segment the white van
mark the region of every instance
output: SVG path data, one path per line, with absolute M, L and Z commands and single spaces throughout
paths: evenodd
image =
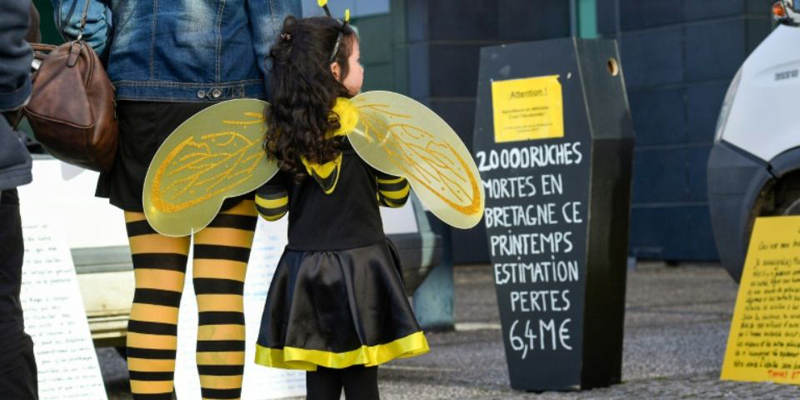
M 708 162 L 708 193 L 712 224 L 717 248 L 723 265 L 736 281 L 740 280 L 751 230 L 756 217 L 772 215 L 800 215 L 800 121 L 798 117 L 800 100 L 800 0 L 780 0 L 773 5 L 773 14 L 779 25 L 749 56 L 734 78 L 727 92 L 718 121 L 715 143 Z

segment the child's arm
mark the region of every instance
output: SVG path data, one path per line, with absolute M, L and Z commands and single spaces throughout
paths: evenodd
M 256 209 L 261 217 L 268 221 L 276 221 L 283 217 L 288 212 L 288 191 L 285 182 L 285 178 L 283 173 L 279 172 L 276 176 L 256 191 Z
M 397 177 L 376 171 L 376 175 L 378 184 L 378 200 L 380 205 L 393 208 L 398 208 L 403 206 L 406 202 L 409 196 L 410 188 L 408 181 L 404 178 Z

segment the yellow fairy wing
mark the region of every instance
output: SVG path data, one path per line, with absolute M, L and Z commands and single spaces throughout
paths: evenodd
M 418 197 L 436 216 L 449 225 L 464 229 L 473 227 L 481 220 L 484 208 L 484 190 L 476 165 L 467 148 L 450 126 L 430 109 L 418 102 L 405 96 L 390 92 L 374 91 L 361 94 L 350 100 L 358 108 L 359 118 L 358 123 L 348 137 L 358 154 L 371 166 L 386 173 L 407 178 Z
M 261 145 L 266 131 L 264 112 L 269 103 L 252 99 L 238 99 L 220 103 L 207 108 L 191 117 L 170 134 L 158 150 L 148 169 L 144 185 L 143 204 L 147 220 L 156 231 L 167 236 L 185 236 L 205 228 L 218 213 L 224 199 L 248 193 L 261 186 L 278 172 L 277 163 L 268 160 Z

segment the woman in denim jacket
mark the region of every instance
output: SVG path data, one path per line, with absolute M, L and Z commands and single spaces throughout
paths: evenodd
M 302 14 L 299 0 L 53 0 L 57 24 L 67 40 L 76 39 L 85 3 L 90 2 L 83 37 L 107 63 L 107 72 L 116 90 L 117 108 L 121 142 L 112 171 L 100 175 L 96 193 L 124 211 L 133 261 L 136 285 L 128 330 L 127 349 L 131 388 L 135 400 L 172 400 L 177 337 L 178 310 L 191 238 L 172 238 L 157 234 L 145 220 L 142 207 L 142 187 L 147 168 L 158 147 L 172 131 L 189 117 L 215 102 L 237 98 L 264 98 L 268 51 L 286 16 Z M 252 195 L 226 200 L 220 213 L 209 226 L 194 235 L 193 282 L 199 310 L 197 361 L 204 399 L 236 399 L 240 397 L 245 351 L 245 335 L 242 294 L 246 268 L 256 222 L 256 214 Z

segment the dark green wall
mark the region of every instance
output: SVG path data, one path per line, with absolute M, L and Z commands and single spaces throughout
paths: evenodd
M 407 94 L 408 75 L 407 48 L 405 22 L 405 0 L 392 0 L 391 5 L 392 13 L 355 18 L 352 23 L 359 29 L 362 60 L 365 70 L 364 91 L 373 90 L 386 90 Z
M 54 13 L 51 1 L 49 0 L 34 0 L 34 3 L 40 15 L 40 27 L 42 34 L 42 43 L 59 44 L 64 42 L 56 28 L 54 20 Z
M 631 254 L 640 258 L 676 261 L 717 259 L 708 209 L 706 171 L 708 156 L 713 145 L 716 122 L 724 96 L 733 76 L 750 53 L 771 31 L 770 0 L 597 0 L 598 29 L 603 36 L 618 39 L 636 139 L 634 159 L 631 228 Z

